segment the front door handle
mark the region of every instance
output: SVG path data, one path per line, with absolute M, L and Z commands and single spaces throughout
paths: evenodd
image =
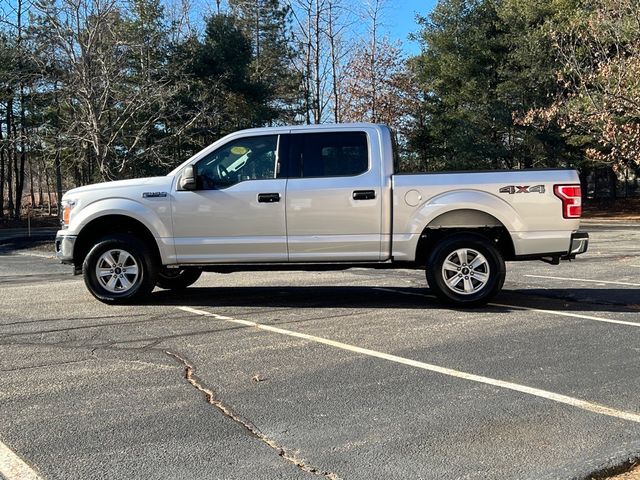
M 272 203 L 279 202 L 280 200 L 280 194 L 278 193 L 261 193 L 259 194 L 258 195 L 258 202 L 261 203 Z
M 354 200 L 368 200 L 375 199 L 376 195 L 374 190 L 358 190 L 353 192 L 352 196 Z

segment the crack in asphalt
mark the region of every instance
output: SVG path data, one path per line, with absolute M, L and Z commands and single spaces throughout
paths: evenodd
M 47 322 L 51 322 L 66 321 L 71 322 L 78 321 L 111 319 L 114 318 L 122 318 L 122 315 L 118 314 L 112 315 L 101 315 L 97 316 L 75 317 L 46 318 L 41 318 L 37 319 L 4 323 L 0 324 L 0 327 L 29 324 L 41 324 Z M 138 314 L 128 314 L 128 317 L 142 317 L 147 315 L 143 313 Z
M 223 414 L 238 424 L 269 447 L 277 452 L 279 456 L 293 464 L 301 471 L 319 476 L 323 476 L 330 480 L 341 480 L 338 475 L 307 464 L 275 441 L 264 434 L 254 425 L 248 421 L 242 418 L 220 400 L 215 397 L 215 393 L 211 390 L 203 386 L 194 373 L 194 368 L 187 360 L 175 353 L 165 350 L 164 353 L 180 362 L 184 367 L 184 377 L 195 389 L 204 394 L 207 402 L 218 409 Z
M 34 332 L 30 331 L 26 332 L 9 333 L 0 335 L 0 338 L 6 338 L 22 336 L 47 334 L 54 333 L 66 333 L 70 332 L 90 329 L 128 325 L 134 325 L 144 323 L 151 323 L 154 321 L 162 321 L 159 319 L 154 318 L 150 319 L 132 321 L 95 324 L 62 328 L 57 329 L 39 330 Z
M 96 359 L 90 358 L 86 359 L 60 362 L 58 362 L 29 366 L 22 367 L 10 369 L 4 369 L 0 370 L 0 372 L 6 373 L 11 372 L 20 371 L 39 368 L 59 366 L 93 361 Z

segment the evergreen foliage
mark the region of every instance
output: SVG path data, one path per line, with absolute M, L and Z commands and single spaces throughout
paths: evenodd
M 606 172 L 609 195 L 616 195 L 616 179 L 625 179 L 626 190 L 636 188 L 640 149 L 640 4 L 634 0 L 441 0 L 429 15 L 419 18 L 415 35 L 422 47 L 420 56 L 405 59 L 401 45 L 391 42 L 384 31 L 385 0 L 230 0 L 215 3 L 215 12 L 203 19 L 176 0 L 9 0 L 0 17 L 0 217 L 19 217 L 27 208 L 44 207 L 55 213 L 55 205 L 66 188 L 98 181 L 164 173 L 219 138 L 239 128 L 332 121 L 382 121 L 395 129 L 404 170 L 419 171 L 573 166 L 580 168 L 583 176 Z

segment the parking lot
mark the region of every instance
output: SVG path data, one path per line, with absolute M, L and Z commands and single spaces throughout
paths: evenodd
M 79 278 L 40 250 L 5 250 L 0 260 L 0 471 L 9 480 L 37 475 L 46 479 L 133 478 L 191 478 L 258 479 L 327 477 L 347 479 L 396 478 L 447 479 L 582 479 L 640 458 L 640 227 L 613 222 L 586 226 L 591 235 L 590 251 L 574 262 L 553 266 L 538 262 L 510 263 L 503 293 L 488 307 L 469 310 L 448 309 L 429 295 L 423 271 L 353 269 L 342 272 L 260 272 L 204 275 L 194 287 L 179 293 L 156 290 L 144 305 L 111 307 L 95 301 Z

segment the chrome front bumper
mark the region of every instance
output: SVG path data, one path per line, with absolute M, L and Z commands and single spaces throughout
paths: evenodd
M 57 235 L 55 241 L 55 246 L 56 258 L 65 264 L 73 264 L 73 251 L 77 236 L 69 236 Z

